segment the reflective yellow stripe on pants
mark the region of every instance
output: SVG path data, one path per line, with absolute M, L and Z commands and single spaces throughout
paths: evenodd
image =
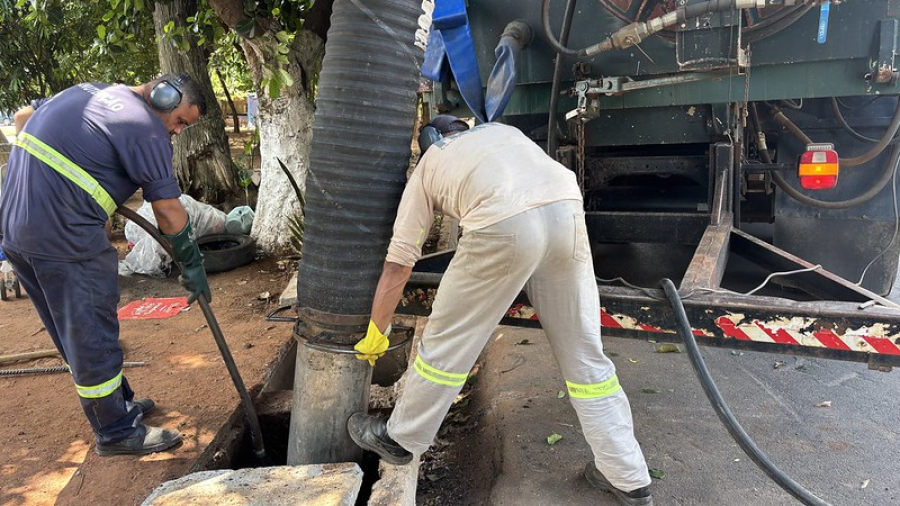
M 54 149 L 28 133 L 22 132 L 17 135 L 15 145 L 23 149 L 43 162 L 87 192 L 106 212 L 110 217 L 115 211 L 117 206 L 112 198 L 104 188 L 89 174 L 76 164 Z
M 121 370 L 115 377 L 110 380 L 98 385 L 86 386 L 75 384 L 78 395 L 83 398 L 100 398 L 105 397 L 113 393 L 113 392 L 122 385 L 123 372 Z
M 578 384 L 566 381 L 567 390 L 571 398 L 589 399 L 590 398 L 600 398 L 612 395 L 621 390 L 621 386 L 615 373 L 612 377 L 602 382 L 590 384 Z
M 468 374 L 452 373 L 442 371 L 429 365 L 422 360 L 418 355 L 414 364 L 415 371 L 422 377 L 427 380 L 444 386 L 455 387 L 460 387 L 464 385 L 468 377 Z

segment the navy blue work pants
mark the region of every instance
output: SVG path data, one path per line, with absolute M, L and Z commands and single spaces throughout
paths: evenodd
M 131 435 L 142 420 L 140 410 L 131 403 L 134 395 L 122 373 L 123 353 L 119 343 L 119 325 L 117 315 L 119 296 L 116 250 L 111 247 L 95 258 L 79 262 L 56 261 L 40 259 L 8 249 L 4 250 L 18 279 L 31 299 L 48 333 L 70 369 L 84 411 L 96 434 L 98 443 L 113 443 Z

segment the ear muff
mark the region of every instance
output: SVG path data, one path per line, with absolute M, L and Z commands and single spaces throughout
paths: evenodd
M 150 92 L 150 103 L 157 110 L 166 112 L 175 109 L 180 104 L 182 97 L 182 93 L 180 89 L 181 79 L 177 79 L 174 83 L 167 80 L 164 80 L 155 85 Z
M 420 150 L 420 156 L 425 154 L 426 151 L 429 147 L 443 138 L 442 134 L 434 126 L 426 125 L 420 132 L 418 139 L 418 143 Z

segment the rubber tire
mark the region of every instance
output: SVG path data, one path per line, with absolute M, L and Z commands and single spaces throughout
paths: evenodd
M 20 298 L 22 297 L 21 290 L 21 286 L 17 279 L 13 281 L 13 286 L 14 294 L 15 298 Z
M 237 234 L 213 234 L 198 238 L 198 245 L 202 255 L 205 269 L 207 273 L 225 272 L 247 264 L 254 260 L 256 251 L 255 242 L 249 235 Z
M 0 279 L 0 301 L 7 301 L 8 299 L 7 289 L 5 283 L 4 279 Z

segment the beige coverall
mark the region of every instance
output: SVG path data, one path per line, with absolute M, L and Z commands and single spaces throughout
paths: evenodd
M 614 364 L 603 353 L 600 335 L 600 307 L 585 223 L 581 194 L 573 173 L 553 160 L 516 128 L 491 122 L 447 138 L 431 147 L 417 166 L 403 194 L 386 260 L 411 267 L 421 254 L 421 246 L 431 226 L 434 209 L 459 220 L 464 231 L 455 256 L 443 277 L 413 366 L 406 373 L 407 386 L 388 422 L 388 433 L 395 441 L 416 455 L 423 453 L 431 444 L 445 416 L 494 329 L 523 287 L 538 314 L 566 382 L 567 390 L 600 471 L 620 490 L 632 490 L 651 484 L 647 466 L 634 434 L 630 406 L 616 376 Z

